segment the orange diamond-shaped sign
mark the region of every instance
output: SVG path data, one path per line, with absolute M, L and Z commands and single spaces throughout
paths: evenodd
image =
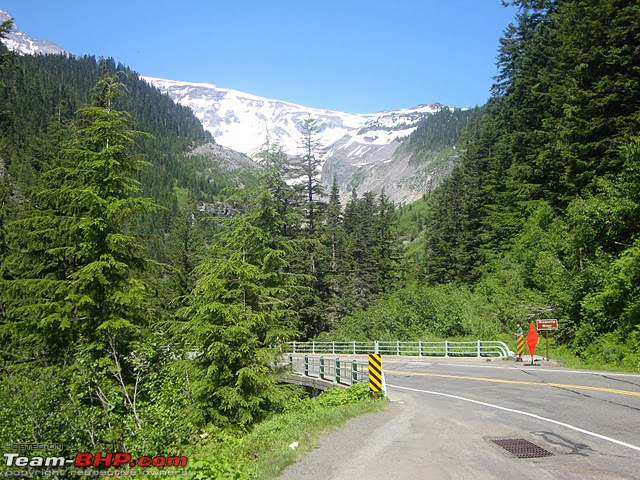
M 535 322 L 531 321 L 528 333 L 527 334 L 527 344 L 530 354 L 532 358 L 532 363 L 539 337 L 536 329 Z

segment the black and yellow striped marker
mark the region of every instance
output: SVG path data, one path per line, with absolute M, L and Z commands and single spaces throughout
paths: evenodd
M 379 393 L 383 389 L 382 374 L 381 355 L 373 353 L 368 355 L 368 373 L 370 390 L 375 393 Z
M 516 339 L 516 352 L 518 356 L 522 356 L 524 353 L 524 335 L 518 335 Z

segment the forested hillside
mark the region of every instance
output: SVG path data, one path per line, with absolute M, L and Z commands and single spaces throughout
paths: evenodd
M 460 139 L 471 117 L 478 114 L 478 108 L 472 109 L 453 109 L 443 108 L 442 110 L 422 119 L 415 131 L 403 142 L 405 148 L 412 150 L 417 158 L 422 157 L 425 153 L 436 151 L 444 147 L 454 147 Z
M 342 207 L 336 187 L 325 193 L 318 182 L 317 130 L 312 118 L 305 122 L 300 157 L 293 159 L 269 144 L 261 154 L 262 167 L 246 171 L 229 168 L 234 156 L 214 157 L 221 153 L 193 115 L 139 79 L 137 73 L 111 60 L 54 56 L 14 56 L 3 51 L 0 96 L 2 140 L 0 146 L 0 340 L 0 430 L 3 443 L 56 444 L 55 455 L 72 456 L 79 451 L 126 451 L 136 455 L 158 455 L 193 447 L 202 431 L 214 432 L 214 437 L 246 431 L 264 418 L 290 407 L 304 395 L 299 389 L 280 385 L 271 363 L 283 342 L 316 336 L 348 313 L 365 307 L 392 287 L 400 255 L 394 230 L 395 206 L 384 196 L 355 196 Z
M 493 335 L 514 330 L 515 322 L 539 318 L 558 318 L 561 327 L 557 338 L 583 359 L 607 365 L 640 369 L 640 12 L 638 1 L 522 1 L 509 2 L 520 7 L 517 22 L 506 31 L 498 53 L 499 74 L 489 103 L 471 118 L 459 145 L 465 152 L 444 184 L 424 200 L 403 209 L 403 229 L 411 242 L 407 264 L 417 280 L 362 315 L 347 319 L 338 335 L 342 336 L 415 337 L 419 335 Z M 359 324 L 368 319 L 367 333 Z
M 434 214 L 428 224 L 424 277 L 433 282 L 451 281 L 474 282 L 490 276 L 513 274 L 524 289 L 538 296 L 530 312 L 560 318 L 563 329 L 560 337 L 581 355 L 609 355 L 615 363 L 625 358 L 630 365 L 640 360 L 640 243 L 640 176 L 640 4 L 636 2 L 600 1 L 561 1 L 553 2 L 514 2 L 522 6 L 517 25 L 507 31 L 499 52 L 500 75 L 486 113 L 469 134 L 467 153 L 433 203 Z

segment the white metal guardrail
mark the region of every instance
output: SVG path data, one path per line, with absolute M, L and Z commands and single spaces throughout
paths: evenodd
M 362 361 L 304 355 L 289 354 L 283 357 L 291 369 L 296 373 L 306 376 L 310 376 L 344 385 L 350 385 L 357 382 L 368 381 L 368 362 L 362 362 Z
M 340 354 L 360 354 L 377 353 L 383 355 L 390 355 L 456 357 L 482 357 L 495 356 L 504 358 L 514 354 L 505 343 L 500 341 L 478 341 L 460 342 L 447 341 L 439 342 L 422 341 L 414 342 L 403 342 L 399 341 L 385 342 L 381 341 L 359 342 L 355 341 L 349 342 L 287 342 L 291 353 L 298 354 L 329 354 L 333 355 Z

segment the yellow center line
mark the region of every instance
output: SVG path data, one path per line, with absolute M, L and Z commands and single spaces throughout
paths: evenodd
M 484 381 L 486 382 L 499 383 L 555 387 L 606 392 L 624 395 L 636 396 L 640 397 L 640 392 L 631 391 L 608 388 L 579 385 L 575 385 L 555 383 L 548 383 L 525 381 L 499 379 L 483 377 L 463 376 L 431 373 L 415 372 L 408 372 L 393 370 L 385 370 L 385 373 L 400 375 L 405 375 L 422 376 L 469 380 Z

